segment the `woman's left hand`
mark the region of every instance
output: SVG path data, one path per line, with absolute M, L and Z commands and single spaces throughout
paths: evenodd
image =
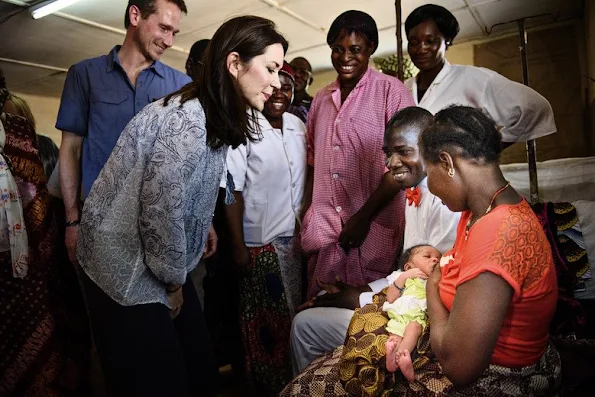
M 176 291 L 167 293 L 167 301 L 170 307 L 171 307 L 170 312 L 170 316 L 173 320 L 178 316 L 181 310 L 184 301 L 183 296 L 182 289 L 181 285 Z
M 216 252 L 217 248 L 217 246 L 218 238 L 214 228 L 211 223 L 208 234 L 207 239 L 202 257 L 201 259 L 205 259 L 211 256 Z
M 363 242 L 369 232 L 370 222 L 369 218 L 356 213 L 345 224 L 339 236 L 338 241 L 345 251 L 347 253 L 349 249 L 359 247 Z
M 436 286 L 438 286 L 439 283 L 441 279 L 442 274 L 441 273 L 441 267 L 439 263 L 436 263 L 433 268 L 432 272 L 429 278 L 428 279 L 428 283 L 430 283 Z

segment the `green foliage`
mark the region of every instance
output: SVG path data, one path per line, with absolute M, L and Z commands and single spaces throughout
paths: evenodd
M 397 54 L 393 54 L 385 57 L 376 57 L 372 59 L 378 69 L 382 72 L 393 76 L 397 76 L 398 62 Z M 403 62 L 404 70 L 404 80 L 417 74 L 418 70 L 413 64 L 410 58 L 404 58 Z

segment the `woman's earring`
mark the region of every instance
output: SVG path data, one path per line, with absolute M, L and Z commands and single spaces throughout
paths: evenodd
M 450 168 L 448 171 L 448 175 L 451 179 L 452 178 L 455 176 L 455 172 L 454 168 Z

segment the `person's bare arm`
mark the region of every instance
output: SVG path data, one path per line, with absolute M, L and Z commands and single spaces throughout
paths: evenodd
M 477 380 L 489 365 L 501 328 L 513 295 L 513 289 L 502 277 L 490 272 L 485 272 L 472 279 L 460 285 L 457 289 L 452 309 L 449 313 L 440 299 L 438 285 L 439 277 L 430 277 L 427 288 L 428 315 L 431 323 L 430 332 L 432 350 L 436 355 L 443 369 L 444 374 L 457 386 L 467 385 Z
M 229 234 L 229 238 L 232 245 L 233 262 L 240 268 L 245 268 L 249 263 L 250 258 L 248 249 L 245 244 L 243 229 L 243 224 L 244 202 L 242 192 L 238 191 L 233 192 L 235 202 L 232 204 L 224 206 L 224 210 Z M 225 190 L 220 188 L 220 195 L 225 195 Z
M 60 185 L 65 208 L 66 221 L 69 222 L 80 220 L 81 161 L 83 137 L 67 131 L 63 131 L 59 155 L 59 167 Z M 76 248 L 78 237 L 78 225 L 66 227 L 65 242 L 69 258 L 72 263 L 76 263 Z

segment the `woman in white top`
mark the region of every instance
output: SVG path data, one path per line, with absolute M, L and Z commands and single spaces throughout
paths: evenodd
M 531 88 L 510 80 L 491 70 L 479 67 L 449 64 L 445 57 L 445 52 L 452 43 L 459 31 L 459 24 L 455 17 L 446 8 L 436 5 L 428 4 L 416 8 L 406 19 L 405 26 L 408 42 L 408 52 L 413 63 L 420 71 L 417 75 L 405 81 L 405 85 L 411 90 L 416 103 L 434 114 L 450 105 L 460 105 L 476 107 L 487 113 L 501 129 L 503 144 L 507 146 L 513 143 L 539 138 L 556 132 L 554 117 L 550 104 L 546 99 Z
M 247 143 L 227 152 L 227 168 L 233 178 L 235 203 L 225 207 L 233 257 L 238 273 L 240 304 L 240 323 L 246 359 L 246 375 L 256 395 L 277 396 L 282 388 L 291 378 L 289 351 L 289 339 L 291 323 L 296 306 L 301 302 L 301 262 L 295 253 L 293 239 L 298 230 L 297 223 L 302 203 L 306 172 L 306 150 L 305 125 L 297 116 L 286 112 L 292 100 L 294 85 L 294 76 L 291 67 L 285 62 L 279 73 L 281 88 L 275 88 L 258 119 L 261 135 L 261 141 Z

